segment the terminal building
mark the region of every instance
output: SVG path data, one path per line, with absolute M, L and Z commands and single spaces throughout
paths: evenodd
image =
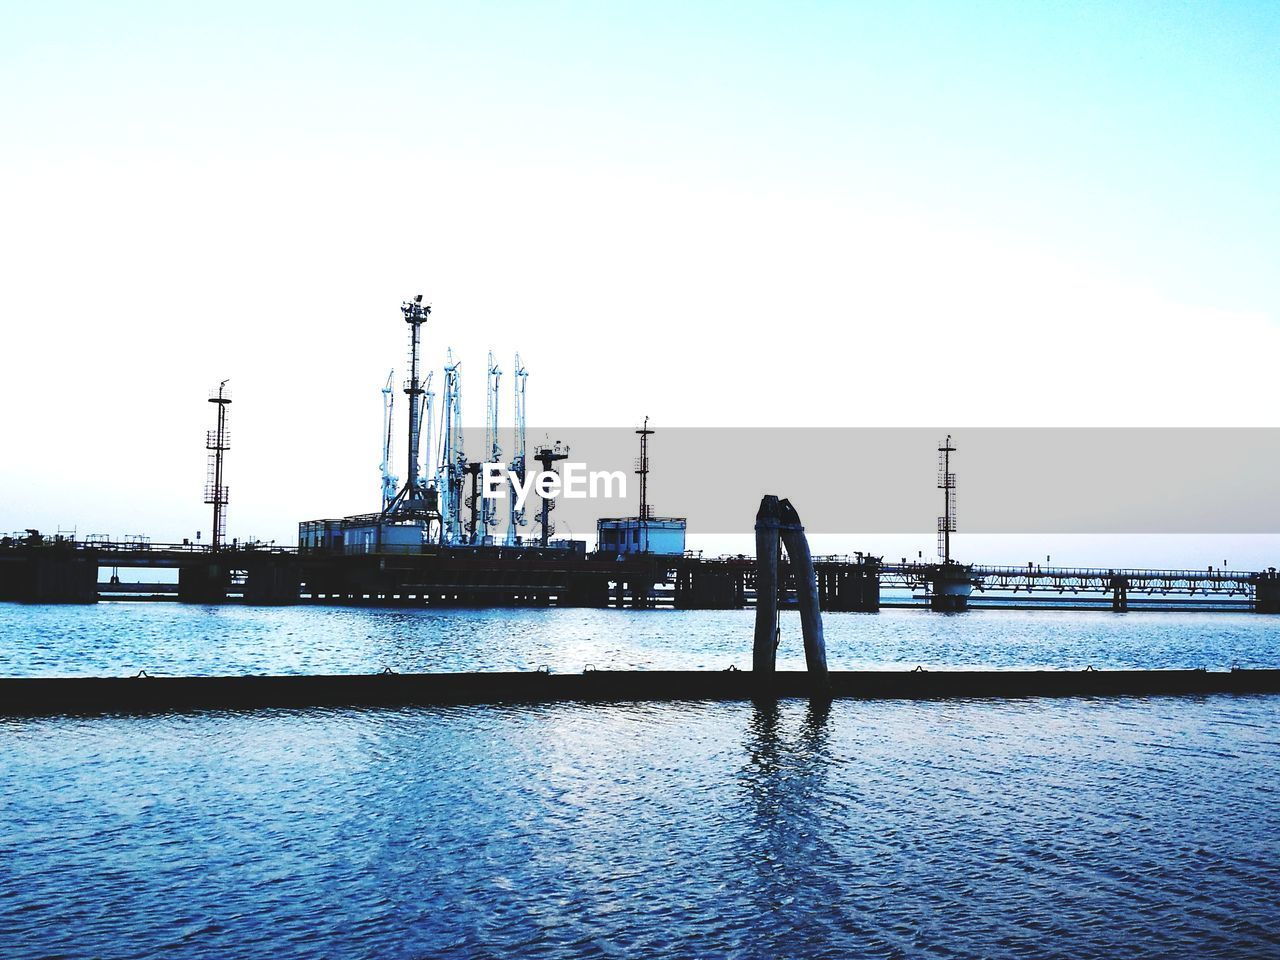
M 647 554 L 681 556 L 686 550 L 686 522 L 685 518 L 655 517 L 650 518 L 628 517 L 597 520 L 598 548 L 599 554 L 617 556 L 635 554 Z
M 641 554 L 667 556 L 682 556 L 686 548 L 686 518 L 654 516 L 648 497 L 648 476 L 650 468 L 648 454 L 648 439 L 654 432 L 648 425 L 647 416 L 643 427 L 635 432 L 640 436 L 640 455 L 636 462 L 636 473 L 640 480 L 640 507 L 638 516 L 619 518 L 603 518 L 597 521 L 597 554 L 606 557 L 618 557 Z

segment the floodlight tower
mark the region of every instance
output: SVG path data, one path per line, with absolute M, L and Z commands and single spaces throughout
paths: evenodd
M 510 470 L 516 481 L 523 485 L 526 474 L 526 391 L 528 374 L 517 352 L 515 359 L 513 377 L 514 424 L 513 437 L 513 455 L 510 465 Z M 525 524 L 525 514 L 523 509 L 517 509 L 517 499 L 514 488 L 510 491 L 509 522 L 506 537 L 506 545 L 516 545 L 521 539 L 519 531 Z
M 422 325 L 430 318 L 431 306 L 422 302 L 423 298 L 420 293 L 411 301 L 403 302 L 401 308 L 404 319 L 410 328 L 409 347 L 410 376 L 403 387 L 409 403 L 407 466 L 407 478 L 404 486 L 384 509 L 384 516 L 391 513 L 424 515 L 436 512 L 429 502 L 427 488 L 419 473 L 422 404 L 421 399 L 425 391 L 419 376 L 419 354 Z
M 542 473 L 548 473 L 552 471 L 554 463 L 569 458 L 569 447 L 558 441 L 553 445 L 549 442 L 536 450 L 533 458 L 542 465 Z M 541 497 L 540 520 L 540 546 L 547 547 L 550 535 L 554 532 L 554 527 L 549 518 L 549 514 L 555 507 L 554 499 L 547 497 Z
M 228 407 L 231 402 L 226 386 L 229 381 L 224 379 L 210 394 L 208 401 L 217 405 L 216 428 L 206 433 L 206 448 L 209 452 L 205 494 L 205 503 L 213 506 L 212 549 L 216 551 L 222 547 L 226 532 L 226 510 L 229 500 L 229 489 L 224 483 L 224 457 L 229 448 L 228 417 Z
M 501 463 L 501 452 L 498 422 L 499 416 L 501 371 L 491 350 L 488 355 L 487 384 L 486 435 L 484 453 L 487 463 Z M 482 498 L 481 525 L 479 535 L 482 540 L 490 535 L 490 530 L 498 524 L 497 505 L 493 498 Z
M 952 445 L 951 436 L 947 435 L 946 440 L 938 446 L 938 489 L 944 490 L 944 514 L 938 518 L 938 552 L 945 565 L 951 562 L 950 546 L 951 534 L 956 531 L 956 478 L 950 467 L 950 455 L 957 449 Z

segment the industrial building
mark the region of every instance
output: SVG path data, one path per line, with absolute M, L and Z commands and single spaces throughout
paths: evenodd
M 636 431 L 640 438 L 640 452 L 635 471 L 640 480 L 640 508 L 637 516 L 620 518 L 601 518 L 597 523 L 597 552 L 602 556 L 618 557 L 634 554 L 651 554 L 669 556 L 682 556 L 686 548 L 686 520 L 682 518 L 654 516 L 648 497 L 648 476 L 650 469 L 648 450 L 648 439 L 654 432 L 648 425 L 647 416 L 642 428 Z
M 503 438 L 499 425 L 502 371 L 490 351 L 486 368 L 486 412 L 484 444 L 479 456 L 470 456 L 464 448 L 462 422 L 461 363 L 448 351 L 438 421 L 432 371 L 423 373 L 421 361 L 422 328 L 430 320 L 431 308 L 420 295 L 400 305 L 409 335 L 409 376 L 401 389 L 407 400 L 406 473 L 403 484 L 392 472 L 396 395 L 393 370 L 383 388 L 381 487 L 382 506 L 380 512 L 300 522 L 298 540 L 300 551 L 354 555 L 377 554 L 416 554 L 432 548 L 503 548 L 509 553 L 514 550 L 561 551 L 570 555 L 584 555 L 586 546 L 580 541 L 554 538 L 554 497 L 540 497 L 535 516 L 529 518 L 514 496 L 507 497 L 505 510 L 497 499 L 480 496 L 481 469 L 485 463 L 505 464 L 514 482 L 524 483 L 529 463 L 539 464 L 545 474 L 570 455 L 566 443 L 549 441 L 528 454 L 526 410 L 528 372 L 516 353 L 512 377 L 513 423 L 508 456 L 504 457 Z M 600 520 L 597 529 L 601 551 L 610 556 L 638 554 L 683 555 L 685 548 L 685 519 L 653 516 L 647 497 L 648 439 L 653 432 L 647 421 L 639 431 L 641 452 L 635 472 L 640 476 L 640 511 L 638 516 Z

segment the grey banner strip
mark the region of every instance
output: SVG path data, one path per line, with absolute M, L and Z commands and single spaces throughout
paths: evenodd
M 690 534 L 749 532 L 762 494 L 774 493 L 792 500 L 808 530 L 818 533 L 932 533 L 943 510 L 943 493 L 938 488 L 937 447 L 949 432 L 955 449 L 951 468 L 956 477 L 958 530 L 975 533 L 1280 533 L 1280 510 L 1274 486 L 1280 473 L 1280 429 L 1234 428 L 927 429 L 920 428 L 659 428 L 650 440 L 649 502 L 655 515 L 686 517 Z M 547 440 L 563 442 L 584 471 L 621 471 L 627 475 L 626 498 L 558 499 L 555 514 L 557 535 L 593 535 L 597 518 L 635 515 L 639 506 L 635 463 L 639 450 L 634 426 L 614 428 L 529 428 L 530 469 L 535 449 Z M 466 430 L 466 451 L 483 450 L 483 430 Z M 501 438 L 505 456 L 513 449 L 509 430 Z

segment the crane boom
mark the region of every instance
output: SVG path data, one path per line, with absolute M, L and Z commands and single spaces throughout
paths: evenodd
M 386 510 L 394 500 L 398 491 L 398 478 L 390 473 L 393 445 L 394 390 L 392 385 L 394 376 L 394 368 L 389 374 L 385 385 L 382 389 L 383 401 L 383 428 L 382 461 L 380 465 L 382 480 L 382 495 L 383 509 Z
M 528 374 L 517 352 L 515 356 L 513 376 L 513 408 L 514 412 L 513 453 L 510 469 L 514 479 L 523 484 L 525 479 L 527 458 L 526 449 L 526 391 Z M 520 529 L 526 525 L 524 508 L 517 509 L 517 499 L 513 488 L 509 498 L 509 520 L 506 538 L 507 545 L 517 545 L 521 540 Z

